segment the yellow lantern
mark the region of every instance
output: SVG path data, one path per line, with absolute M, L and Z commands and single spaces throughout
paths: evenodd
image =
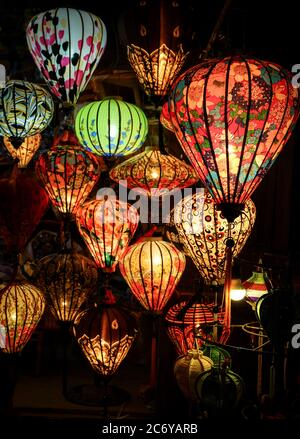
M 38 149 L 40 145 L 42 137 L 40 133 L 38 133 L 32 136 L 26 137 L 19 147 L 18 149 L 14 147 L 8 137 L 4 137 L 4 144 L 7 150 L 13 159 L 17 161 L 19 168 L 26 168 L 29 163 Z

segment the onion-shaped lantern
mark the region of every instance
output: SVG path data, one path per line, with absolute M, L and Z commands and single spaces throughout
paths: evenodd
M 39 285 L 45 293 L 46 300 L 53 314 L 58 320 L 66 322 L 73 322 L 80 311 L 82 306 L 96 286 L 98 273 L 95 263 L 90 259 L 78 253 L 74 253 L 70 251 L 66 251 L 60 253 L 48 255 L 40 260 L 38 265 L 37 280 Z
M 85 200 L 99 179 L 101 171 L 99 162 L 94 155 L 86 151 L 78 145 L 75 137 L 70 133 L 66 133 L 61 136 L 64 141 L 56 140 L 57 144 L 39 156 L 36 165 L 35 170 L 38 177 L 48 194 L 53 206 L 63 213 L 74 214 Z
M 163 154 L 160 152 L 158 147 L 151 146 L 147 146 L 143 152 L 114 167 L 110 172 L 110 178 L 117 182 L 126 181 L 127 186 L 149 196 L 159 196 L 164 195 L 173 189 L 178 188 L 184 188 L 193 185 L 198 179 L 192 167 L 183 161 L 171 155 Z
M 17 163 L 19 168 L 26 168 L 31 160 L 38 149 L 40 145 L 42 137 L 39 133 L 35 134 L 35 135 L 28 137 L 27 136 L 19 147 L 20 148 L 15 148 L 8 138 L 4 136 L 3 142 L 8 152 L 11 156 Z
M 16 281 L 8 285 L 6 285 L 0 296 L 0 348 L 3 352 L 11 354 L 16 353 L 21 351 L 29 340 L 36 328 L 43 314 L 45 306 L 45 301 L 44 296 L 40 290 L 36 286 L 24 281 Z
M 213 304 L 208 304 L 198 303 L 193 301 L 181 300 L 181 301 L 173 305 L 168 311 L 165 318 L 167 325 L 167 333 L 175 347 L 178 355 L 187 355 L 188 351 L 196 347 L 201 348 L 204 342 L 203 341 L 211 338 L 213 324 L 215 323 L 214 308 Z M 202 337 L 196 337 L 196 335 L 200 335 Z
M 213 361 L 209 358 L 203 355 L 203 352 L 196 349 L 192 349 L 187 352 L 187 354 L 178 358 L 175 363 L 174 368 L 174 374 L 178 385 L 185 397 L 193 401 L 197 400 L 197 395 L 195 389 L 195 384 L 196 380 L 201 373 L 207 371 L 211 369 L 213 365 Z
M 245 299 L 251 306 L 253 310 L 255 310 L 257 301 L 264 295 L 268 293 L 268 289 L 267 284 L 268 278 L 266 273 L 261 269 L 253 272 L 250 278 L 243 282 L 243 286 L 246 291 L 246 295 Z
M 76 216 L 77 225 L 80 233 L 84 240 L 97 266 L 106 272 L 114 272 L 118 263 L 123 256 L 129 243 L 137 228 L 139 217 L 137 210 L 133 207 L 112 197 L 107 199 L 95 200 L 86 203 L 78 209 Z
M 56 8 L 36 15 L 30 21 L 27 27 L 26 33 L 28 48 L 38 68 L 55 96 L 65 103 L 75 104 L 89 81 L 103 54 L 106 44 L 106 28 L 101 19 L 93 14 L 84 11 L 71 8 Z
M 115 305 L 105 305 L 98 305 L 83 312 L 78 315 L 75 321 L 74 328 L 74 334 L 80 347 L 93 369 L 104 378 L 108 379 L 114 374 L 119 366 L 126 356 L 134 340 L 137 333 L 137 328 L 135 320 L 130 313 Z
M 0 231 L 8 248 L 13 251 L 19 253 L 23 251 L 28 240 L 47 209 L 49 201 L 47 193 L 38 183 L 35 177 L 24 173 L 15 166 L 12 173 L 9 177 L 0 179 Z
M 176 228 L 185 248 L 186 253 L 190 256 L 200 273 L 206 284 L 211 284 L 216 282 L 220 284 L 224 283 L 227 242 L 229 236 L 234 241 L 234 245 L 232 249 L 234 258 L 239 254 L 246 242 L 250 234 L 255 221 L 256 213 L 255 205 L 251 199 L 247 200 L 244 208 L 238 217 L 231 223 L 229 223 L 218 208 L 211 195 L 207 191 L 204 193 L 197 193 L 193 195 L 185 197 L 182 201 L 175 206 L 174 215 Z
M 169 110 L 176 135 L 182 147 L 203 183 L 207 186 L 215 201 L 221 207 L 226 218 L 231 221 L 239 215 L 241 209 L 270 168 L 288 139 L 299 114 L 299 90 L 292 86 L 290 74 L 279 66 L 268 62 L 236 56 L 221 59 L 211 60 L 193 67 L 180 76 L 176 81 L 169 96 Z
M 0 135 L 8 137 L 15 148 L 19 147 L 26 137 L 32 136 L 44 130 L 49 124 L 53 116 L 54 108 L 54 104 L 50 95 L 44 88 L 39 85 L 24 81 L 18 80 L 11 80 L 6 83 L 4 88 L 0 90 Z
M 148 131 L 148 122 L 145 113 L 137 106 L 124 101 L 111 98 L 107 98 L 103 100 L 90 103 L 82 107 L 76 115 L 75 124 L 75 128 L 78 139 L 84 148 L 93 153 L 102 156 L 125 156 L 138 150 L 143 144 L 146 138 Z
M 142 305 L 146 309 L 154 313 L 161 312 L 173 293 L 175 288 L 178 283 L 185 268 L 185 256 L 173 245 L 158 238 L 146 238 L 146 240 L 129 247 L 119 264 L 121 273 L 127 282 L 132 292 Z

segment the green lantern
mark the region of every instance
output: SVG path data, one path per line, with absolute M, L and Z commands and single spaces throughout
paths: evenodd
M 123 101 L 111 98 L 108 98 L 101 101 L 96 101 L 88 104 L 81 108 L 76 117 L 75 124 L 76 135 L 84 148 L 91 152 L 101 156 L 125 156 L 131 154 L 140 148 L 143 144 L 146 138 L 148 131 L 148 122 L 145 114 L 141 109 L 134 105 Z

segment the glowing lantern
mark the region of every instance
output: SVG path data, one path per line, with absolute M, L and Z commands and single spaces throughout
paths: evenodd
M 75 104 L 86 86 L 103 54 L 106 44 L 106 27 L 100 18 L 88 12 L 71 8 L 57 8 L 36 15 L 30 20 L 26 31 L 27 43 L 32 56 L 38 68 L 55 96 L 65 103 Z
M 24 81 L 18 80 L 9 80 L 6 84 L 4 88 L 0 90 L 0 135 L 9 137 L 10 141 L 15 148 L 19 147 L 26 137 L 32 136 L 44 130 L 49 124 L 52 118 L 54 110 L 54 103 L 49 93 L 44 88 L 39 85 Z
M 74 137 L 69 133 L 66 134 L 67 139 L 61 142 L 58 138 L 58 144 L 39 156 L 35 169 L 38 177 L 50 197 L 53 206 L 57 208 L 60 212 L 74 214 L 85 200 L 97 182 L 99 178 L 101 170 L 98 160 L 93 155 L 77 145 Z M 66 138 L 64 133 L 61 138 Z
M 18 253 L 23 251 L 28 240 L 47 209 L 49 201 L 47 193 L 38 183 L 35 177 L 24 173 L 15 166 L 12 173 L 8 178 L 2 178 L 0 181 L 0 231 L 8 248 Z
M 75 123 L 75 128 L 78 139 L 85 149 L 98 155 L 109 156 L 125 156 L 134 152 L 142 146 L 146 138 L 148 131 L 148 122 L 145 113 L 138 107 L 132 104 L 111 98 L 108 98 L 103 100 L 90 103 L 81 108 L 76 116 Z
M 43 314 L 45 306 L 45 300 L 41 291 L 33 285 L 24 281 L 16 281 L 11 284 L 6 286 L 0 297 L 0 348 L 6 353 L 13 353 L 20 352 L 29 340 L 36 328 Z
M 106 272 L 114 272 L 118 263 L 123 256 L 129 243 L 137 228 L 139 217 L 137 210 L 128 204 L 109 197 L 107 199 L 95 200 L 86 203 L 78 209 L 76 216 L 77 226 L 97 266 Z
M 52 254 L 45 257 L 40 260 L 38 266 L 37 281 L 45 293 L 46 299 L 54 316 L 59 320 L 69 322 L 74 321 L 81 310 L 81 307 L 96 286 L 98 273 L 97 268 L 93 261 L 78 253 L 68 252 L 61 252 L 63 253 Z
M 38 133 L 30 137 L 26 137 L 17 150 L 6 136 L 4 139 L 4 144 L 7 150 L 11 156 L 17 163 L 19 168 L 26 168 L 29 163 L 39 147 L 41 142 L 41 135 Z
M 126 356 L 135 338 L 137 332 L 135 320 L 130 313 L 126 312 L 119 307 L 113 304 L 104 304 L 96 306 L 79 314 L 75 321 L 74 328 L 74 334 L 80 347 L 94 370 L 105 378 L 109 378 L 117 369 Z
M 233 223 L 229 223 L 218 209 L 210 194 L 206 190 L 205 194 L 199 193 L 184 198 L 181 202 L 176 205 L 174 212 L 175 219 L 178 218 L 175 223 L 176 228 L 185 248 L 186 253 L 190 256 L 200 273 L 206 284 L 211 284 L 216 282 L 220 284 L 224 283 L 227 241 L 229 237 L 234 240 L 233 253 L 234 258 L 239 254 L 246 242 L 250 234 L 255 221 L 256 213 L 256 209 L 254 204 L 251 199 L 247 200 L 244 208 L 239 216 L 235 219 Z
M 135 244 L 129 247 L 119 264 L 121 273 L 127 282 L 133 294 L 137 298 L 144 308 L 155 313 L 159 313 L 164 307 L 173 293 L 175 288 L 178 283 L 185 268 L 185 256 L 173 245 L 158 238 L 146 238 L 145 241 Z
M 147 146 L 143 152 L 114 167 L 110 172 L 110 178 L 118 183 L 126 180 L 127 186 L 150 196 L 160 196 L 166 194 L 173 189 L 187 187 L 193 185 L 198 179 L 192 167 L 183 161 L 171 155 L 162 154 L 157 147 L 151 146 Z
M 215 201 L 219 205 L 228 221 L 233 221 L 239 214 L 243 206 L 272 165 L 288 139 L 299 114 L 299 90 L 292 86 L 290 74 L 279 66 L 272 63 L 236 56 L 216 60 L 211 60 L 191 68 L 176 80 L 169 98 L 169 110 L 173 127 L 182 147 L 203 183 L 207 186 Z
M 246 300 L 252 307 L 255 311 L 256 304 L 260 297 L 268 293 L 268 288 L 266 282 L 267 278 L 267 274 L 262 271 L 254 271 L 249 279 L 242 283 L 246 291 Z

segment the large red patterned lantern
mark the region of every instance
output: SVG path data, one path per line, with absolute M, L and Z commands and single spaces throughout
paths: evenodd
M 237 56 L 233 56 L 222 59 L 209 60 L 188 70 L 178 78 L 172 88 L 169 99 L 169 111 L 171 122 L 180 143 L 202 181 L 208 188 L 216 203 L 220 205 L 226 218 L 231 221 L 238 216 L 243 205 L 249 198 L 272 165 L 288 139 L 299 114 L 299 91 L 292 86 L 290 74 L 278 65 L 268 62 Z

